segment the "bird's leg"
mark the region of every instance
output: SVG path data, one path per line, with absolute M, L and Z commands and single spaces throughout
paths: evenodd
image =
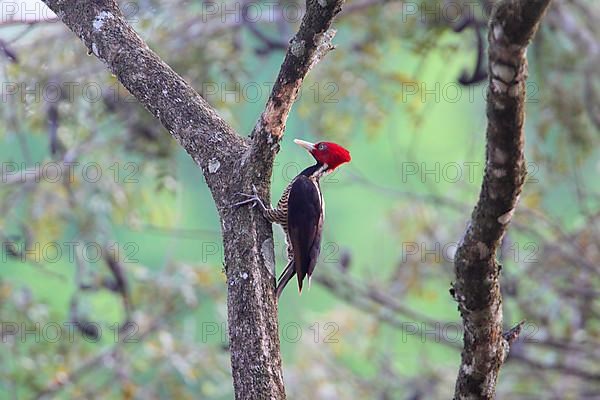
M 253 190 L 253 194 L 237 193 L 235 194 L 240 195 L 246 197 L 246 199 L 236 203 L 232 204 L 231 207 L 240 206 L 246 204 L 252 203 L 252 207 L 253 207 L 257 204 L 259 204 L 262 209 L 263 213 L 267 211 L 267 209 L 262 201 L 259 196 L 258 196 L 256 187 L 253 184 L 252 188 Z

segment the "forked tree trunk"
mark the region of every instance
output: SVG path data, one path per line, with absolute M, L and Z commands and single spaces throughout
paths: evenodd
M 274 271 L 274 252 L 271 226 L 256 209 L 229 207 L 238 192 L 250 192 L 254 184 L 263 198 L 270 199 L 270 182 L 274 158 L 285 129 L 286 119 L 307 73 L 332 47 L 331 40 L 335 32 L 329 29 L 334 17 L 340 11 L 343 0 L 326 1 L 307 0 L 306 11 L 299 30 L 292 40 L 269 100 L 249 139 L 240 137 L 204 99 L 150 49 L 126 21 L 115 0 L 43 0 L 46 4 L 86 45 L 90 53 L 98 57 L 119 80 L 165 127 L 201 168 L 219 212 L 222 230 L 228 295 L 228 319 L 233 381 L 236 399 L 285 399 L 281 362 Z

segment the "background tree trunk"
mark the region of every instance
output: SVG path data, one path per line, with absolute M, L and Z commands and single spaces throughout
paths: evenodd
M 464 326 L 464 344 L 461 363 L 455 389 L 455 399 L 494 399 L 498 373 L 508 354 L 510 337 L 503 337 L 502 300 L 499 283 L 500 266 L 496 260 L 496 253 L 513 215 L 526 177 L 526 168 L 524 156 L 524 129 L 527 69 L 526 48 L 534 34 L 550 0 L 509 0 L 496 3 L 491 15 L 488 35 L 489 85 L 487 95 L 487 113 L 488 119 L 485 173 L 478 202 L 472 214 L 470 223 L 455 255 L 456 280 L 451 291 L 458 303 Z

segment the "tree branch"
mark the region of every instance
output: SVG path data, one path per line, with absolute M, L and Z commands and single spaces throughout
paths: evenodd
M 502 299 L 499 286 L 500 265 L 496 262 L 496 252 L 514 212 L 526 175 L 526 168 L 524 156 L 524 110 L 527 70 L 526 48 L 551 0 L 506 0 L 496 4 L 491 16 L 488 36 L 489 86 L 487 98 L 487 125 L 486 169 L 478 202 L 472 214 L 470 223 L 456 253 L 455 260 L 456 281 L 453 286 L 454 292 L 464 324 L 464 347 L 455 389 L 455 399 L 492 399 L 495 395 L 495 388 L 499 371 L 507 356 L 509 344 L 502 336 Z
M 246 146 L 244 142 L 202 97 L 148 47 L 127 22 L 115 0 L 80 1 L 74 0 L 44 0 L 45 4 L 83 41 L 89 50 L 89 54 L 93 54 L 105 63 L 108 68 L 131 93 L 156 117 L 191 156 L 202 169 L 217 203 L 221 205 L 225 203 L 221 196 L 214 196 L 232 171 L 240 153 Z
M 336 31 L 330 28 L 333 19 L 341 10 L 344 0 L 307 0 L 306 11 L 297 34 L 292 38 L 273 88 L 264 110 L 252 133 L 253 143 L 253 160 L 262 160 L 263 170 L 257 171 L 259 175 L 265 174 L 270 177 L 272 163 L 278 150 L 278 144 L 283 135 L 288 115 L 297 96 L 304 79 L 312 67 L 325 56 L 325 54 L 334 48 L 332 41 Z
M 77 366 L 72 368 L 68 371 L 59 379 L 55 379 L 47 384 L 43 389 L 34 396 L 35 399 L 42 400 L 47 399 L 54 395 L 58 392 L 77 382 L 86 375 L 91 372 L 107 358 L 112 357 L 118 350 L 127 346 L 127 335 L 119 335 L 116 343 L 93 356 L 85 360 Z M 142 327 L 136 334 L 135 342 L 140 342 L 163 326 L 167 322 L 178 315 L 180 310 L 175 306 L 170 305 L 157 316 Z
M 0 27 L 19 25 L 33 25 L 42 24 L 46 23 L 46 24 L 59 22 L 58 18 L 49 16 L 44 18 L 19 18 L 15 19 L 11 18 L 5 19 L 0 20 Z

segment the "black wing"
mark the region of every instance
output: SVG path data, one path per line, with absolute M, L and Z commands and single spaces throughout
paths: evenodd
M 306 275 L 311 276 L 316 264 L 319 255 L 323 220 L 322 203 L 319 189 L 315 183 L 305 176 L 300 175 L 292 185 L 289 195 L 288 202 L 288 232 L 292 247 L 294 258 L 295 270 L 298 278 L 299 290 L 302 291 L 302 284 L 303 280 Z

